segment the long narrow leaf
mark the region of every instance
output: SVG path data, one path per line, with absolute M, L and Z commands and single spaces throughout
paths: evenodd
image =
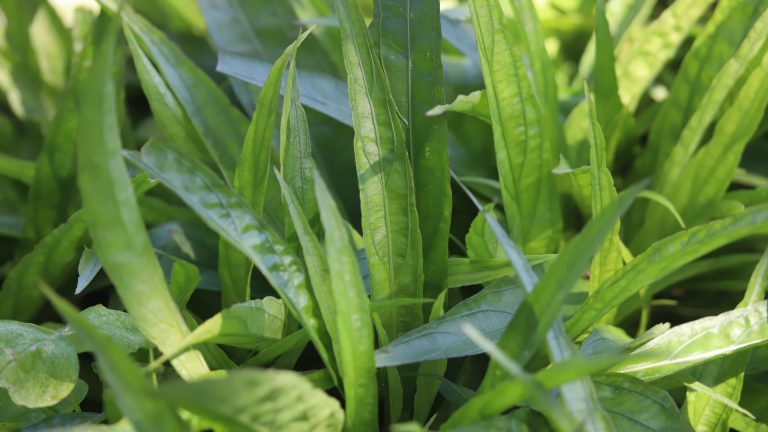
M 128 312 L 133 316 L 138 328 L 163 351 L 168 350 L 188 334 L 188 329 L 167 288 L 163 273 L 152 248 L 140 214 L 124 161 L 120 154 L 121 141 L 118 123 L 116 87 L 112 74 L 114 65 L 117 28 L 111 26 L 105 38 L 98 42 L 93 61 L 79 90 L 78 167 L 78 183 L 82 197 L 84 217 L 97 254 Z M 208 369 L 199 352 L 192 351 L 174 360 L 173 364 L 182 377 L 189 378 L 205 373 Z
M 426 296 L 435 296 L 445 288 L 448 239 L 451 203 L 450 177 L 448 165 L 447 129 L 445 117 L 427 117 L 426 112 L 433 107 L 444 103 L 441 52 L 439 0 L 376 0 L 374 12 L 373 35 L 377 42 L 383 68 L 399 112 L 405 119 L 405 142 L 413 169 L 413 178 L 422 244 L 424 275 L 424 291 Z
M 497 0 L 470 0 L 469 5 L 479 49 L 494 135 L 494 141 L 504 209 L 513 239 L 528 253 L 549 253 L 555 249 L 561 226 L 559 203 L 551 170 L 555 164 L 555 150 L 543 131 L 542 108 L 536 97 L 526 69 L 516 48 L 510 31 L 503 19 L 502 12 Z
M 403 127 L 382 66 L 374 52 L 357 0 L 335 0 L 336 12 L 339 18 L 355 133 L 354 146 L 360 192 L 363 234 L 371 275 L 370 285 L 372 300 L 376 302 L 401 298 L 421 298 L 423 290 L 422 250 L 413 180 Z M 422 323 L 421 306 L 390 308 L 381 313 L 382 323 L 388 335 L 393 338 Z
M 371 319 L 370 302 L 365 293 L 353 245 L 348 232 L 348 228 L 321 177 L 316 172 L 315 179 L 317 200 L 321 219 L 325 232 L 325 248 L 328 259 L 331 291 L 336 307 L 336 329 L 338 337 L 334 346 L 345 394 L 346 426 L 348 430 L 359 430 L 374 431 L 378 430 L 378 400 L 374 359 L 373 355 L 374 345 L 373 324 Z

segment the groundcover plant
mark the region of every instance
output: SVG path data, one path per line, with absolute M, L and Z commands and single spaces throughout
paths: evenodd
M 768 0 L 107 0 L 91 1 L 0 0 L 0 431 L 664 431 L 768 431 L 768 119 Z

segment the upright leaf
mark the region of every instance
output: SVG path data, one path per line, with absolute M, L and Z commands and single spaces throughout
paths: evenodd
M 319 218 L 315 194 L 314 179 L 315 164 L 312 155 L 312 145 L 305 111 L 300 102 L 300 95 L 296 67 L 296 52 L 291 58 L 285 89 L 280 127 L 280 171 L 286 184 L 295 196 L 297 203 L 309 225 L 314 230 L 319 224 Z M 299 223 L 293 209 L 289 209 L 293 220 L 286 220 L 285 225 L 286 238 L 291 239 L 293 233 L 300 228 L 293 226 Z M 284 202 L 289 200 L 284 190 Z M 306 241 L 300 240 L 303 248 Z
M 585 83 L 585 90 L 589 117 L 591 204 L 593 215 L 598 215 L 616 199 L 617 194 L 612 177 L 607 165 L 606 143 L 589 91 Z M 590 291 L 594 291 L 603 281 L 607 279 L 623 265 L 621 241 L 619 235 L 620 225 L 618 221 L 613 227 L 605 240 L 598 250 L 592 261 L 590 268 Z M 598 55 L 598 68 L 600 63 Z
M 470 0 L 469 5 L 478 45 L 488 100 L 504 209 L 513 239 L 520 244 L 526 253 L 548 253 L 556 249 L 562 223 L 554 180 L 550 171 L 555 165 L 555 150 L 543 131 L 542 106 L 536 98 L 525 66 L 515 46 L 511 32 L 505 22 L 497 0 Z
M 270 172 L 270 159 L 274 127 L 276 123 L 281 84 L 286 64 L 295 53 L 297 47 L 308 34 L 306 31 L 298 40 L 289 46 L 275 63 L 259 95 L 258 101 L 249 126 L 235 172 L 233 186 L 235 191 L 244 198 L 258 217 L 262 214 L 267 191 L 267 185 Z M 234 303 L 250 300 L 250 282 L 252 265 L 249 259 L 224 239 L 221 238 L 219 248 L 219 272 L 222 285 L 222 306 L 227 307 Z
M 433 107 L 444 103 L 441 53 L 440 0 L 376 0 L 374 8 L 373 38 L 377 42 L 382 64 L 398 110 L 405 120 L 405 143 L 413 169 L 413 178 L 422 244 L 425 292 L 427 296 L 434 297 L 445 288 L 448 239 L 451 211 L 451 194 L 448 162 L 446 118 L 426 116 L 427 111 Z
M 356 0 L 335 0 L 336 11 L 341 28 L 343 50 L 346 68 L 355 135 L 354 144 L 361 203 L 363 235 L 370 269 L 371 298 L 375 302 L 408 298 L 421 298 L 423 289 L 422 250 L 413 180 L 403 128 L 384 70 L 374 51 L 364 20 Z M 422 315 L 420 305 L 383 310 L 380 315 L 387 334 L 393 338 L 421 323 Z
M 181 420 L 171 406 L 158 397 L 156 390 L 146 380 L 137 364 L 126 354 L 118 344 L 100 334 L 75 308 L 49 289 L 45 287 L 44 292 L 56 309 L 76 331 L 77 337 L 90 347 L 96 357 L 101 376 L 112 389 L 115 400 L 121 411 L 138 430 L 186 431 L 188 427 Z
M 121 142 L 117 114 L 116 85 L 111 74 L 114 66 L 117 28 L 111 26 L 105 38 L 99 42 L 94 55 L 94 59 L 78 92 L 79 114 L 81 121 L 78 128 L 78 182 L 83 201 L 83 213 L 97 254 L 128 312 L 134 317 L 137 327 L 163 351 L 171 348 L 188 334 L 188 329 L 167 288 L 164 276 L 150 243 L 130 182 L 127 169 L 121 157 Z M 189 378 L 205 373 L 208 369 L 201 355 L 194 351 L 177 358 L 173 365 L 182 377 Z
M 336 307 L 336 330 L 338 337 L 334 344 L 334 348 L 339 367 L 344 390 L 346 414 L 346 426 L 348 430 L 359 430 L 374 431 L 378 430 L 378 395 L 373 351 L 374 345 L 373 324 L 371 319 L 370 302 L 365 292 L 348 226 L 341 215 L 321 177 L 316 172 L 315 179 L 317 200 L 321 218 L 325 233 L 325 248 L 328 260 L 331 290 Z

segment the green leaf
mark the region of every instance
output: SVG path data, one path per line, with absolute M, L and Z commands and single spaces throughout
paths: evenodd
M 70 36 L 53 7 L 43 0 L 20 2 L 3 2 L 2 7 L 5 23 L 2 39 L 3 50 L 2 63 L 7 63 L 0 74 L 0 86 L 12 111 L 21 119 L 39 122 L 44 128 L 48 126 L 57 108 L 57 100 L 65 83 L 71 48 Z
M 0 344 L 3 348 L 0 352 L 0 384 L 8 393 L 13 403 L 31 408 L 48 407 L 65 399 L 73 390 L 78 377 L 79 367 L 76 351 L 62 335 L 59 331 L 55 332 L 32 324 L 10 321 L 0 321 Z
M 498 415 L 529 398 L 528 387 L 515 379 L 508 379 L 486 392 L 478 393 L 472 397 L 469 401 L 454 412 L 444 426 L 444 428 L 452 431 L 451 427 L 465 425 L 469 426 L 483 419 Z M 576 379 L 603 372 L 618 361 L 618 357 L 596 357 L 592 358 L 574 357 L 574 358 L 557 363 L 534 374 L 534 378 L 547 389 L 556 388 Z
M 718 248 L 741 238 L 757 233 L 768 232 L 768 206 L 764 205 L 750 208 L 737 215 L 698 226 L 673 235 L 657 242 L 625 266 L 597 289 L 566 323 L 568 334 L 575 337 L 585 332 L 605 314 L 643 288 L 702 256 Z
M 8 274 L 4 280 L 0 292 L 0 317 L 24 320 L 30 320 L 44 303 L 44 299 L 37 286 L 40 279 L 53 286 L 58 286 L 70 275 L 74 272 L 87 235 L 87 228 L 82 212 L 76 212 L 64 223 L 44 237 L 35 247 L 20 260 Z
M 234 190 L 245 199 L 257 216 L 262 216 L 267 190 L 273 133 L 277 117 L 279 98 L 279 87 L 282 82 L 284 71 L 289 58 L 294 57 L 297 48 L 309 32 L 304 32 L 297 40 L 287 48 L 273 66 L 259 96 L 245 139 L 234 176 Z M 222 306 L 225 307 L 250 299 L 250 282 L 252 265 L 247 257 L 222 238 L 219 243 L 219 261 L 218 266 L 222 287 Z
M 726 358 L 708 362 L 695 369 L 692 374 L 695 379 L 694 386 L 690 386 L 686 394 L 686 408 L 689 420 L 696 430 L 727 431 L 734 411 L 739 411 L 738 403 L 740 399 L 744 380 L 744 373 L 749 357 L 749 353 L 744 352 L 733 355 Z M 757 303 L 764 298 L 768 279 L 768 250 L 766 250 L 753 273 L 743 299 L 737 307 L 739 309 Z
M 32 183 L 35 175 L 35 163 L 25 160 L 17 158 L 0 153 L 0 175 L 16 180 L 24 184 L 29 185 Z
M 502 259 L 471 259 L 452 257 L 448 259 L 448 277 L 447 284 L 448 288 L 454 288 L 472 285 L 484 284 L 506 276 L 513 276 L 516 274 L 514 269 L 506 258 Z M 531 265 L 537 265 L 552 260 L 556 255 L 530 255 L 526 257 Z
M 78 264 L 78 278 L 75 290 L 76 295 L 81 293 L 93 280 L 101 269 L 102 267 L 101 263 L 93 250 L 85 246 Z
M 180 119 L 179 107 L 183 110 L 198 136 L 202 141 L 210 159 L 217 165 L 226 179 L 232 182 L 246 128 L 246 121 L 242 114 L 230 104 L 226 96 L 205 73 L 201 70 L 176 46 L 156 28 L 128 8 L 123 8 L 121 14 L 128 41 L 132 38 L 139 42 L 132 47 L 135 57 L 139 57 L 136 47 L 156 66 L 157 74 L 146 73 L 152 80 L 141 81 L 144 87 L 156 87 L 146 92 L 161 93 L 170 89 L 172 95 L 163 95 L 162 99 L 158 98 L 154 108 L 158 110 L 171 109 L 175 111 L 169 119 L 175 117 L 174 135 L 169 134 L 168 139 L 180 138 L 178 130 L 185 127 L 189 124 Z M 179 102 L 168 107 L 160 106 L 172 96 Z M 159 86 L 157 82 L 158 74 L 165 81 L 165 88 Z M 187 143 L 181 142 L 177 145 L 183 146 Z
M 491 120 L 486 90 L 479 90 L 466 95 L 458 95 L 454 101 L 448 104 L 438 105 L 431 108 L 426 112 L 426 115 L 433 116 L 443 115 L 447 112 L 456 112 L 466 114 L 477 118 L 490 124 Z
M 284 226 L 286 238 L 290 240 L 298 229 L 294 224 L 298 224 L 296 210 L 300 208 L 303 215 L 312 231 L 316 231 L 320 224 L 314 185 L 314 175 L 315 165 L 312 155 L 312 145 L 305 111 L 300 103 L 300 92 L 297 81 L 296 62 L 296 52 L 294 51 L 289 66 L 288 76 L 286 80 L 285 91 L 286 96 L 283 101 L 280 129 L 280 171 L 287 186 L 293 194 L 297 202 L 296 209 L 290 209 L 293 221 L 287 219 Z M 284 196 L 284 203 L 290 201 L 290 197 Z M 303 248 L 308 240 L 300 240 Z M 286 195 L 287 191 L 282 192 Z
M 489 339 L 496 341 L 507 326 L 524 297 L 525 292 L 519 282 L 508 277 L 485 288 L 478 293 L 456 305 L 441 317 L 417 328 L 396 339 L 376 351 L 376 361 L 377 367 L 395 366 L 432 360 L 472 355 L 482 352 L 461 330 L 461 323 L 470 323 Z
M 756 37 L 765 27 L 753 27 L 768 3 L 764 0 L 745 2 L 735 0 L 719 1 L 713 14 L 695 40 L 692 47 L 686 55 L 670 89 L 669 96 L 661 107 L 660 111 L 651 127 L 647 150 L 638 161 L 636 169 L 646 175 L 660 170 L 697 110 L 701 110 L 706 95 L 718 88 L 728 93 L 730 86 L 722 83 L 736 79 L 747 70 L 741 61 L 733 62 L 739 57 L 733 57 L 741 45 L 744 53 L 748 50 L 759 49 L 761 38 L 753 39 L 748 46 L 742 43 L 749 32 L 754 32 Z M 729 62 L 728 73 L 719 74 Z M 722 102 L 713 101 L 719 112 Z M 716 84 L 714 78 L 719 75 L 721 83 Z
M 173 264 L 168 288 L 174 301 L 179 308 L 184 308 L 201 281 L 201 277 L 199 269 L 193 264 L 178 258 L 173 258 Z
M 161 386 L 160 391 L 164 398 L 177 406 L 197 415 L 216 422 L 234 432 L 241 432 L 258 430 L 303 431 L 311 430 L 320 432 L 342 431 L 344 415 L 337 401 L 311 385 L 308 380 L 295 372 L 275 370 L 241 369 L 227 374 L 226 376 L 187 383 L 168 383 Z
M 517 245 L 508 238 L 499 224 L 486 213 L 486 218 L 510 261 L 516 269 L 528 294 L 502 336 L 499 344 L 513 359 L 527 361 L 533 355 L 546 334 L 549 352 L 555 362 L 565 361 L 574 355 L 575 349 L 570 339 L 565 334 L 558 316 L 565 296 L 578 279 L 589 262 L 593 251 L 597 249 L 612 226 L 626 209 L 644 185 L 640 184 L 623 193 L 619 198 L 589 223 L 579 235 L 572 240 L 555 260 L 540 282 Z M 569 384 L 562 389 L 566 405 L 572 413 L 591 430 L 610 427 L 598 404 L 590 381 L 586 379 Z M 498 365 L 490 363 L 481 390 L 492 389 L 500 373 Z M 480 205 L 471 193 L 464 188 L 479 210 Z
M 502 201 L 512 238 L 528 253 L 550 253 L 556 248 L 562 223 L 560 216 L 559 203 L 551 170 L 555 164 L 555 150 L 552 142 L 547 139 L 541 106 L 537 100 L 525 66 L 515 46 L 511 32 L 505 23 L 497 0 L 472 0 L 469 4 L 479 49 L 494 136 L 495 149 L 502 194 Z
M 305 213 L 301 208 L 297 197 L 280 174 L 275 173 L 280 184 L 284 199 L 300 243 L 304 259 L 312 285 L 313 292 L 318 303 L 318 307 L 332 341 L 336 341 L 339 337 L 336 328 L 336 307 L 331 285 L 328 265 L 324 249 L 311 227 Z M 312 172 L 312 183 L 314 186 L 314 172 Z M 317 201 L 313 189 L 312 194 L 316 203 Z
M 683 419 L 674 401 L 667 392 L 645 383 L 641 380 L 629 376 L 618 374 L 606 374 L 594 378 L 595 385 L 600 402 L 610 417 L 616 429 L 622 431 L 637 430 L 663 432 L 672 431 L 688 432 L 692 429 Z
M 354 146 L 360 192 L 363 236 L 370 269 L 371 300 L 375 302 L 403 298 L 421 298 L 423 293 L 422 246 L 416 204 L 413 175 L 409 161 L 406 137 L 386 77 L 385 71 L 377 57 L 363 18 L 356 0 L 335 0 L 336 11 L 341 26 L 342 40 L 355 133 Z M 422 323 L 421 306 L 412 306 L 388 310 L 381 314 L 382 323 L 389 337 L 394 338 Z
M 367 430 L 374 431 L 378 429 L 378 400 L 374 359 L 374 345 L 373 324 L 371 320 L 370 303 L 366 295 L 359 269 L 354 247 L 347 226 L 322 178 L 315 172 L 316 194 L 320 215 L 325 232 L 325 249 L 328 262 L 330 286 L 335 305 L 337 338 L 334 342 L 334 350 L 338 362 L 344 390 L 346 413 L 346 427 L 350 430 Z
M 141 348 L 148 349 L 152 346 L 147 339 L 137 328 L 132 317 L 127 313 L 120 311 L 107 308 L 101 305 L 96 305 L 83 310 L 80 314 L 86 321 L 100 333 L 109 338 L 119 346 L 127 353 L 132 353 Z M 72 342 L 78 352 L 82 352 L 87 351 L 87 344 L 82 344 L 76 336 Z
M 616 60 L 616 74 L 618 81 L 619 93 L 623 103 L 630 112 L 634 112 L 641 98 L 645 93 L 647 88 L 668 61 L 672 59 L 696 23 L 709 8 L 711 0 L 681 0 L 673 3 L 654 21 L 642 29 L 642 36 L 634 39 L 632 45 L 623 49 Z
M 117 115 L 117 86 L 113 79 L 117 30 L 116 24 L 112 21 L 105 37 L 99 41 L 94 54 L 94 59 L 78 92 L 80 123 L 77 148 L 78 170 L 78 183 L 83 201 L 83 214 L 96 252 L 127 310 L 133 317 L 138 328 L 163 351 L 170 349 L 188 334 L 188 329 L 167 288 L 163 273 L 155 255 L 141 217 L 125 164 L 120 154 L 121 141 Z M 182 377 L 189 378 L 208 372 L 208 368 L 199 353 L 191 352 L 175 360 L 174 366 Z
M 695 224 L 707 221 L 711 216 L 712 208 L 724 195 L 738 166 L 744 149 L 757 129 L 768 101 L 768 92 L 762 84 L 768 77 L 768 55 L 760 48 L 754 48 L 768 38 L 768 11 L 766 11 L 745 40 L 744 44 L 714 79 L 713 85 L 692 117 L 659 173 L 654 183 L 654 189 L 668 197 L 689 224 Z M 659 236 L 672 232 L 676 229 L 675 222 L 657 207 L 649 207 L 643 228 L 637 234 L 636 246 L 641 247 Z M 725 98 L 740 76 L 739 70 L 752 69 L 745 65 L 756 64 L 737 93 L 733 102 L 721 115 L 708 142 L 699 149 L 699 143 L 708 129 L 710 122 L 721 108 Z
M 768 342 L 768 305 L 764 300 L 747 307 L 704 318 L 674 327 L 636 350 L 628 357 L 614 367 L 615 371 L 635 376 L 647 381 L 661 378 L 706 361 L 736 353 Z
M 95 355 L 101 376 L 113 391 L 113 396 L 120 410 L 138 430 L 186 431 L 187 428 L 170 405 L 158 397 L 157 392 L 143 376 L 137 364 L 123 351 L 119 345 L 101 334 L 71 305 L 48 288 L 43 285 L 43 291 L 56 309 L 76 332 L 77 336 L 86 344 Z
M 282 298 L 293 315 L 306 329 L 325 364 L 330 367 L 333 363 L 328 350 L 327 334 L 318 314 L 314 299 L 308 288 L 307 280 L 300 263 L 283 239 L 263 220 L 255 215 L 246 202 L 205 166 L 162 142 L 152 141 L 143 146 L 141 153 L 125 152 L 125 156 L 138 166 L 151 173 L 195 211 L 210 228 L 235 246 L 252 261 Z
M 613 179 L 608 167 L 605 138 L 589 93 L 589 89 L 585 83 L 585 95 L 589 116 L 589 120 L 591 202 L 592 215 L 598 215 L 617 199 L 617 194 Z M 591 293 L 623 266 L 623 262 L 621 250 L 620 223 L 616 222 L 598 250 L 591 263 L 589 289 Z M 599 79 L 600 58 L 598 54 L 596 80 Z M 597 47 L 601 45 L 599 36 Z M 598 2 L 599 9 L 602 2 Z
M 427 117 L 426 112 L 432 107 L 444 103 L 441 26 L 440 25 L 440 0 L 375 0 L 374 5 L 374 19 L 371 28 L 375 45 L 379 53 L 386 78 L 398 111 L 404 121 L 405 143 L 413 170 L 413 179 L 422 245 L 425 296 L 435 297 L 445 288 L 449 233 L 452 201 L 448 163 L 447 128 L 445 117 Z
M 348 99 L 348 91 L 344 81 L 321 72 L 300 69 L 297 79 L 301 92 L 301 103 L 318 111 L 346 125 L 352 125 L 352 116 Z M 222 52 L 219 56 L 217 67 L 218 71 L 248 83 L 260 86 L 264 84 L 271 66 L 268 62 L 232 53 Z
M 148 368 L 153 369 L 161 364 L 196 345 L 211 343 L 250 349 L 262 350 L 272 345 L 283 337 L 285 322 L 285 314 L 282 301 L 271 297 L 263 298 L 235 304 L 216 314 L 199 325 L 183 340 L 172 350 L 165 353 L 153 362 Z
M 535 353 L 548 331 L 555 332 L 559 324 L 560 310 L 569 291 L 583 275 L 583 271 L 590 263 L 593 254 L 599 248 L 618 220 L 645 185 L 639 184 L 625 191 L 603 209 L 597 216 L 593 217 L 578 235 L 572 239 L 551 263 L 541 280 L 533 273 L 531 282 L 522 279 L 529 294 L 502 336 L 499 345 L 517 361 L 527 361 Z M 554 336 L 547 336 L 549 350 L 554 359 L 561 360 L 563 356 L 568 357 L 567 351 L 559 352 L 561 348 L 551 340 Z M 486 380 L 491 379 L 496 372 L 491 365 Z
M 543 413 L 556 430 L 563 431 L 573 430 L 576 426 L 576 420 L 552 394 L 546 391 L 545 387 L 528 373 L 517 363 L 509 357 L 476 329 L 469 324 L 463 323 L 462 328 L 469 338 L 500 365 L 509 375 L 524 386 L 536 409 Z
M 13 431 L 14 427 L 19 428 L 25 425 L 30 425 L 36 422 L 44 422 L 46 418 L 55 418 L 57 414 L 71 413 L 74 411 L 79 411 L 79 406 L 85 397 L 88 391 L 88 386 L 83 380 L 77 380 L 74 389 L 61 401 L 55 405 L 42 408 L 29 408 L 18 405 L 13 402 L 5 389 L 0 388 L 0 426 L 6 427 Z

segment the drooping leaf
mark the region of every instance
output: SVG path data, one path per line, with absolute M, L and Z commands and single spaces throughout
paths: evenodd
M 346 426 L 348 430 L 367 430 L 374 431 L 378 429 L 378 400 L 374 359 L 374 339 L 369 300 L 366 295 L 360 273 L 354 247 L 347 226 L 322 178 L 315 172 L 316 195 L 320 214 L 325 233 L 325 248 L 328 264 L 330 286 L 335 305 L 337 338 L 334 342 L 334 351 L 339 363 L 339 368 L 345 394 Z
M 502 202 L 512 237 L 528 253 L 549 253 L 555 249 L 562 223 L 554 181 L 550 171 L 556 164 L 555 150 L 544 129 L 542 106 L 536 98 L 525 66 L 515 46 L 511 32 L 504 22 L 500 6 L 496 0 L 476 0 L 469 3 L 480 55 L 494 137 L 494 143 L 502 194 Z
M 0 321 L 0 384 L 8 393 L 13 403 L 31 408 L 47 407 L 59 403 L 73 391 L 78 376 L 79 368 L 76 351 L 59 330 L 55 332 L 32 324 L 13 321 Z
M 606 313 L 643 288 L 709 252 L 738 239 L 754 234 L 768 232 L 768 206 L 763 205 L 750 208 L 737 215 L 692 228 L 686 231 L 675 234 L 657 242 L 625 266 L 597 289 L 566 323 L 566 328 L 570 336 L 575 337 L 583 333 Z
M 149 172 L 175 193 L 191 208 L 195 211 L 210 228 L 235 246 L 251 260 L 280 295 L 295 318 L 303 325 L 324 361 L 329 367 L 333 364 L 329 355 L 327 333 L 321 320 L 313 297 L 308 288 L 307 280 L 299 262 L 282 238 L 250 209 L 247 203 L 205 166 L 161 142 L 151 141 L 144 146 L 141 153 L 125 152 L 126 157 L 134 163 Z
M 337 401 L 314 387 L 307 379 L 292 371 L 249 369 L 242 369 L 237 371 L 230 372 L 225 376 L 188 383 L 166 383 L 160 389 L 161 394 L 167 401 L 192 413 L 223 425 L 232 431 L 239 432 L 259 430 L 303 431 L 310 430 L 321 432 L 342 431 L 344 415 Z
M 158 397 L 157 392 L 143 376 L 137 364 L 126 354 L 118 344 L 101 334 L 71 305 L 48 288 L 43 286 L 45 294 L 57 310 L 76 332 L 77 336 L 95 355 L 101 376 L 114 391 L 114 398 L 121 411 L 138 430 L 152 430 L 156 428 L 165 431 L 183 431 L 188 429 L 170 405 Z
M 121 155 L 121 141 L 117 113 L 117 86 L 112 75 L 115 58 L 115 49 L 118 29 L 113 21 L 104 39 L 98 41 L 93 60 L 78 91 L 80 124 L 78 130 L 77 158 L 78 162 L 78 182 L 83 202 L 83 214 L 95 251 L 127 310 L 133 317 L 138 329 L 163 351 L 170 349 L 188 334 L 188 329 L 168 290 L 162 270 L 156 258 L 140 214 L 125 164 Z M 207 372 L 208 368 L 198 352 L 190 352 L 175 360 L 174 366 L 182 377 L 190 378 Z
M 374 302 L 402 298 L 421 298 L 423 293 L 422 244 L 417 214 L 413 175 L 408 156 L 407 142 L 396 104 L 390 91 L 384 68 L 376 55 L 363 18 L 356 0 L 335 0 L 335 8 L 340 23 L 349 90 L 349 102 L 352 109 L 355 134 L 354 145 L 361 204 L 363 236 L 370 270 L 371 298 Z M 413 306 L 387 310 L 380 314 L 383 327 L 392 339 L 422 323 L 421 306 Z

